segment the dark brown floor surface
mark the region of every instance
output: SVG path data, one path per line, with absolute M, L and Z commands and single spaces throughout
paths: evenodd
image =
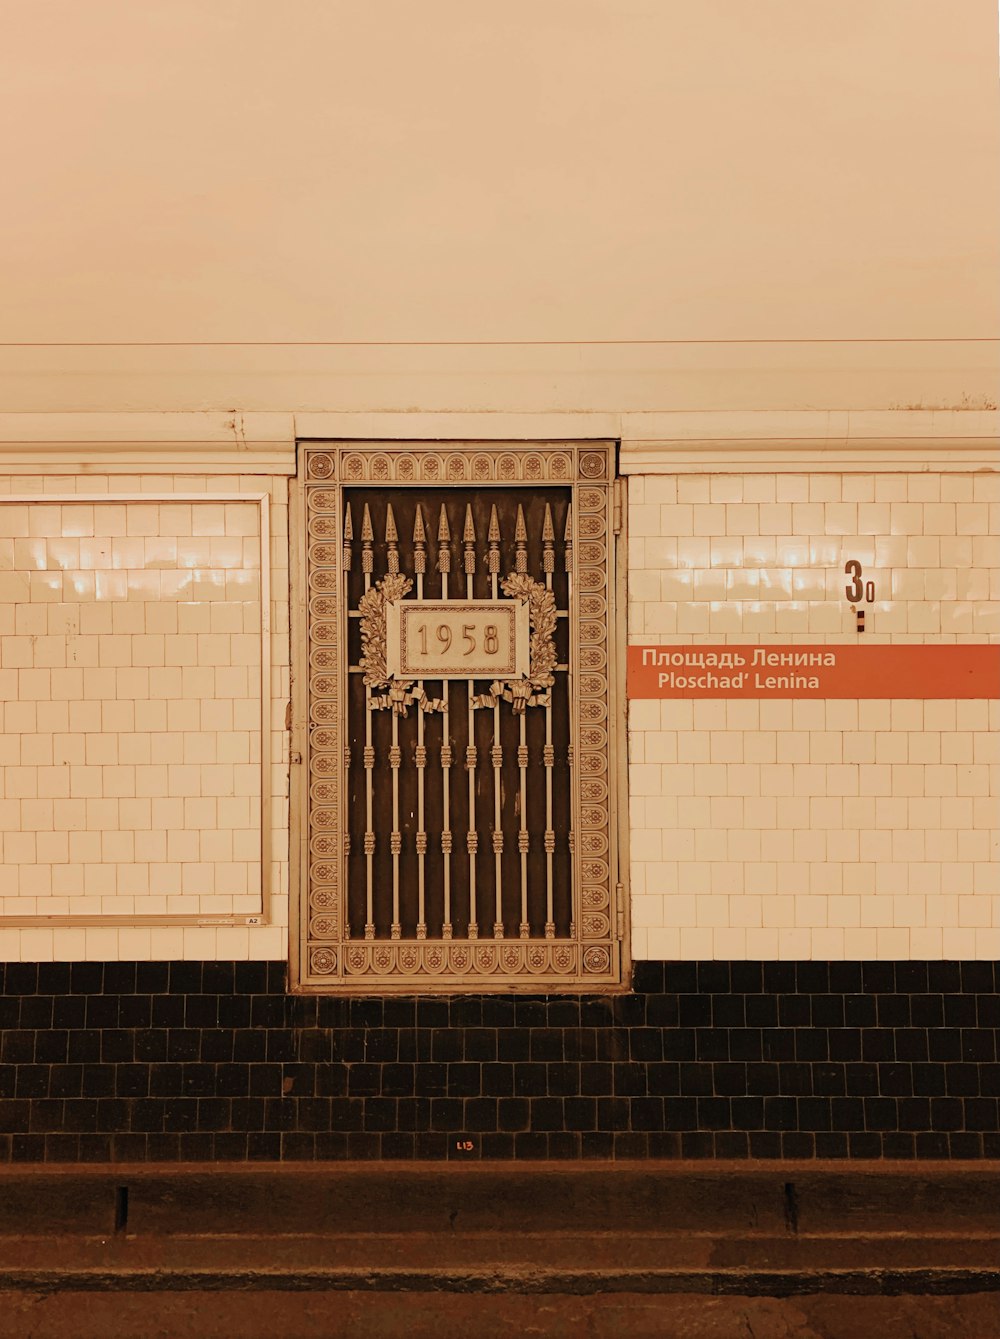
M 967 1167 L 618 1164 L 609 1166 L 396 1166 L 19 1168 L 0 1173 L 0 1339 L 451 1339 L 945 1339 L 1000 1339 L 1000 1167 L 993 1163 Z
M 539 1295 L 527 1297 L 342 1292 L 299 1294 L 256 1291 L 252 1294 L 74 1293 L 40 1294 L 0 1292 L 0 1335 L 7 1339 L 279 1339 L 514 1339 L 770 1339 L 991 1339 L 1000 1336 L 1000 1293 L 957 1296 L 850 1297 L 816 1294 L 798 1298 L 604 1295 L 593 1297 Z

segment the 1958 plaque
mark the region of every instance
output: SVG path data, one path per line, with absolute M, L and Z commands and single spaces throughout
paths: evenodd
M 527 602 L 507 600 L 435 601 L 390 601 L 386 607 L 387 663 L 389 675 L 401 679 L 451 679 L 484 678 L 517 679 L 527 674 L 529 667 L 529 612 Z

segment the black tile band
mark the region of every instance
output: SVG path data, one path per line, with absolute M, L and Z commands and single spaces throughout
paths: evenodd
M 1000 996 L 994 963 L 637 963 L 633 994 L 608 997 L 317 998 L 287 995 L 284 963 L 176 963 L 0 964 L 0 1160 L 43 1161 L 442 1158 L 993 1158 L 1000 1157 Z

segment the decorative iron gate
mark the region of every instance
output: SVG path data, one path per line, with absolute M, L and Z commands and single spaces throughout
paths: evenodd
M 297 988 L 356 992 L 584 988 L 613 985 L 621 981 L 621 893 L 617 871 L 614 702 L 616 664 L 611 639 L 616 521 L 612 449 L 604 444 L 446 448 L 393 444 L 309 445 L 301 451 L 299 570 L 295 578 L 295 762 L 300 762 L 298 869 L 299 897 L 293 975 Z

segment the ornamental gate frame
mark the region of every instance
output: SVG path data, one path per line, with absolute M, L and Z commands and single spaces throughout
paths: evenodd
M 614 443 L 606 441 L 514 442 L 304 441 L 290 498 L 292 682 L 290 776 L 290 988 L 297 993 L 605 992 L 624 989 L 628 981 L 625 647 L 625 511 Z M 473 656 L 474 676 L 462 670 L 462 654 Z

